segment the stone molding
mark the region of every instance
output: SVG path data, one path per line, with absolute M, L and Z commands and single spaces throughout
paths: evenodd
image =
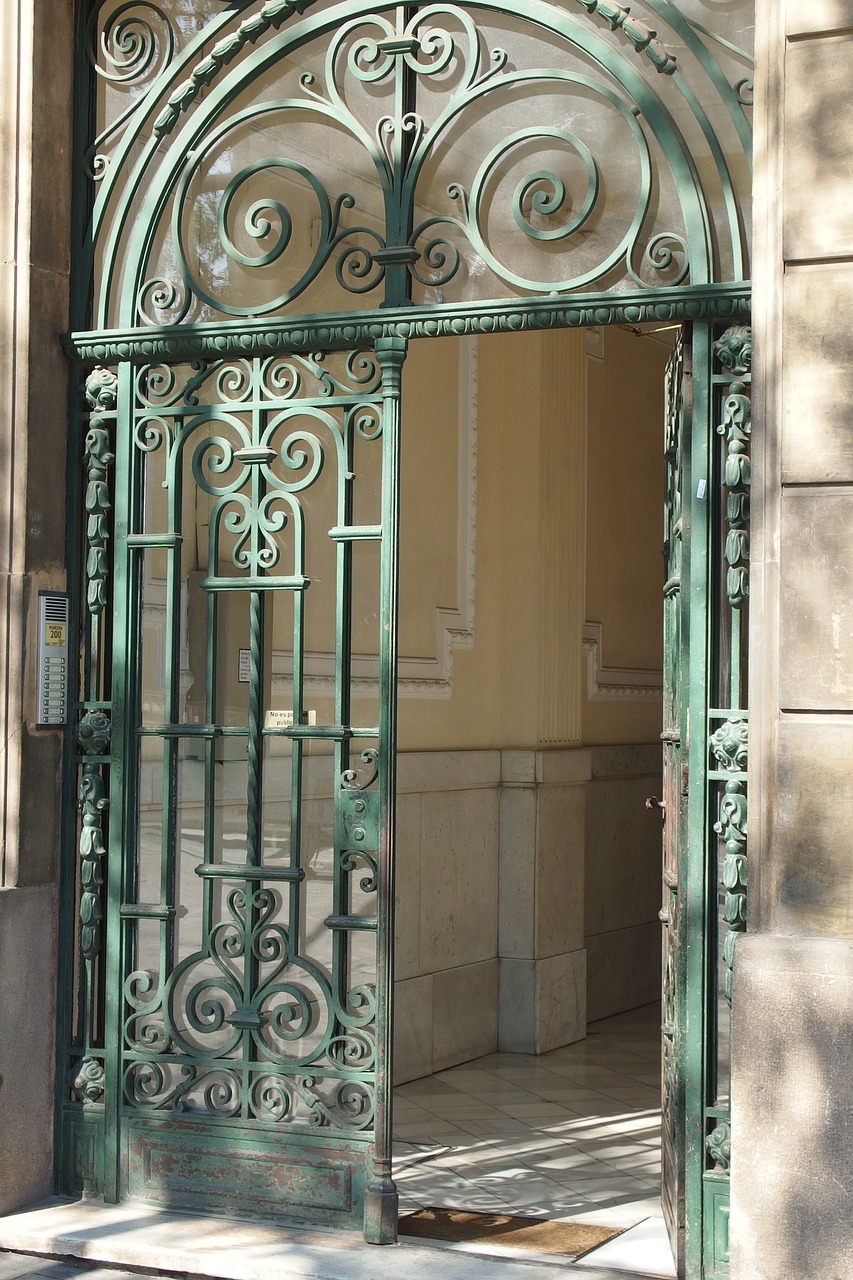
M 602 623 L 586 621 L 583 626 L 583 652 L 586 660 L 587 676 L 586 692 L 588 701 L 608 701 L 614 699 L 644 700 L 661 698 L 663 687 L 662 671 L 643 668 L 623 668 L 606 666 L 603 660 L 604 646 L 603 633 L 604 629 Z

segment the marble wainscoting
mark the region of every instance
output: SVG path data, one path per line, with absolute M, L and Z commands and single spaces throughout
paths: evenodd
M 660 967 L 661 939 L 658 915 L 661 899 L 661 823 L 658 811 L 645 809 L 645 799 L 661 792 L 661 749 L 659 744 L 591 747 L 591 779 L 586 791 L 586 940 L 588 972 L 588 1017 L 591 1022 L 651 1003 L 660 998 Z
M 497 1050 L 499 967 L 498 952 L 499 836 L 501 768 L 499 751 L 401 753 L 398 762 L 397 850 L 397 910 L 395 1082 L 411 1080 Z

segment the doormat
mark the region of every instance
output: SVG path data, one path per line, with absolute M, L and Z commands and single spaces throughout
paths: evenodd
M 442 1240 L 449 1242 L 494 1245 L 578 1257 L 598 1247 L 621 1233 L 621 1229 L 528 1216 L 476 1212 L 437 1207 L 428 1207 L 399 1218 L 399 1230 L 403 1235 Z

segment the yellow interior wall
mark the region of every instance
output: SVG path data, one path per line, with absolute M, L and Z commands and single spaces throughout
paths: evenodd
M 559 359 L 560 342 L 545 351 L 543 335 L 535 332 L 484 336 L 476 342 L 476 428 L 475 620 L 473 647 L 455 647 L 452 656 L 452 694 L 416 683 L 399 698 L 400 750 L 537 748 L 538 721 L 539 601 L 549 587 L 549 562 L 540 552 L 540 441 L 550 360 Z M 586 548 L 578 547 L 586 568 L 586 619 L 603 625 L 602 662 L 609 668 L 646 668 L 652 684 L 660 671 L 662 558 L 662 385 L 667 346 L 614 327 L 604 331 L 604 360 L 587 360 Z M 459 581 L 460 415 L 470 412 L 471 387 L 461 373 L 464 338 L 413 342 L 405 368 L 403 406 L 400 654 L 403 659 L 432 660 L 444 641 L 436 610 L 458 610 L 465 580 Z M 660 700 L 627 698 L 590 701 L 583 699 L 583 741 L 590 744 L 655 741 L 659 733 Z M 307 645 L 324 647 L 332 633 L 334 593 L 322 585 L 334 581 L 332 548 L 323 532 L 334 522 L 334 506 L 320 483 L 311 503 L 329 508 L 315 514 L 310 560 L 316 576 L 307 609 Z M 366 575 L 357 594 L 355 649 L 368 653 L 374 641 L 378 579 L 377 548 L 368 545 L 361 560 Z M 247 644 L 247 617 L 229 637 L 221 674 L 226 702 L 241 719 L 246 688 L 237 683 L 237 649 Z M 291 649 L 290 610 L 276 609 L 268 640 L 275 651 Z M 355 723 L 374 723 L 376 700 L 374 694 L 353 699 Z M 146 689 L 157 688 L 156 645 L 146 646 Z M 317 691 L 307 696 L 322 721 L 331 715 L 331 699 Z M 190 636 L 204 621 L 191 609 Z M 377 460 L 366 446 L 364 466 L 375 467 Z M 202 689 L 199 680 L 188 696 L 192 704 Z M 153 485 L 158 517 L 162 496 Z M 578 333 L 565 333 L 565 342 L 578 341 Z M 425 678 L 438 669 L 427 660 Z M 164 572 L 151 561 L 155 579 Z M 203 503 L 196 516 L 204 523 Z
M 454 650 L 452 698 L 400 697 L 400 750 L 536 747 L 537 728 L 537 600 L 549 573 L 538 551 L 539 449 L 544 377 L 540 333 L 483 336 L 478 343 L 476 582 L 475 646 Z M 588 359 L 587 516 L 585 617 L 603 626 L 602 662 L 609 668 L 647 668 L 651 685 L 660 677 L 661 630 L 663 461 L 662 454 L 663 376 L 669 349 L 664 343 L 614 327 L 604 332 L 604 360 Z M 402 493 L 401 654 L 434 652 L 435 607 L 456 605 L 457 442 L 450 423 L 458 424 L 459 370 L 456 339 L 412 343 L 404 386 Z M 590 744 L 656 741 L 660 731 L 660 700 L 628 698 L 589 701 L 583 694 L 583 741 Z M 442 554 L 451 558 L 443 578 L 434 561 Z
M 639 337 L 618 326 L 603 330 L 603 360 L 588 360 L 586 619 L 603 624 L 601 662 L 608 667 L 648 669 L 650 685 L 659 679 L 662 664 L 663 506 L 663 384 L 669 349 L 665 343 L 650 337 Z M 621 699 L 585 701 L 583 714 L 584 742 L 592 744 L 656 741 L 660 732 L 660 699 Z

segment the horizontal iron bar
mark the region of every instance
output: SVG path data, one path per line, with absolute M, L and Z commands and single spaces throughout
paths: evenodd
M 176 916 L 176 906 L 168 905 L 133 903 L 126 903 L 121 905 L 119 911 L 122 918 L 158 919 L 167 920 Z
M 376 49 L 383 53 L 395 55 L 412 54 L 419 51 L 421 47 L 420 41 L 414 37 L 402 37 L 382 39 L 376 43 Z
M 264 735 L 285 737 L 301 739 L 311 739 L 341 741 L 354 738 L 374 738 L 379 736 L 379 728 L 357 728 L 350 726 L 331 725 L 325 726 L 294 725 L 281 730 L 264 730 Z
M 331 915 L 324 920 L 324 924 L 327 928 L 335 930 L 371 931 L 377 931 L 377 917 L 368 917 L 337 915 Z
M 195 874 L 204 879 L 240 879 L 248 881 L 286 881 L 298 883 L 305 879 L 306 873 L 302 868 L 282 867 L 271 867 L 267 865 L 233 864 L 201 864 L 195 867 Z
M 333 539 L 342 541 L 351 540 L 377 540 L 382 538 L 383 532 L 381 525 L 359 525 L 357 526 L 336 526 L 328 531 L 328 536 Z
M 727 709 L 721 708 L 710 708 L 708 712 L 709 719 L 727 719 L 731 718 L 741 720 L 748 720 L 749 716 L 748 709 L 732 708 Z
M 370 1071 L 360 1072 L 356 1069 L 336 1068 L 322 1061 L 314 1062 L 304 1060 L 287 1067 L 278 1062 L 262 1058 L 253 1062 L 234 1057 L 209 1057 L 198 1052 L 193 1053 L 191 1060 L 186 1054 L 159 1052 L 128 1047 L 122 1049 L 122 1058 L 127 1062 L 154 1062 L 172 1065 L 191 1065 L 210 1070 L 228 1069 L 255 1074 L 277 1076 L 287 1080 L 312 1076 L 324 1079 L 349 1081 L 355 1079 L 370 1079 Z M 86 1054 L 93 1057 L 104 1057 L 104 1049 L 98 1049 Z M 212 1122 L 217 1128 L 227 1118 L 218 1116 Z M 135 1117 L 149 1118 L 150 1113 L 136 1111 Z M 353 1132 L 353 1138 L 364 1136 L 365 1130 Z M 167 1112 L 166 1117 L 174 1125 L 174 1113 Z M 151 1112 L 150 1117 L 154 1118 L 157 1113 Z M 323 1137 L 325 1142 L 326 1133 L 324 1129 Z
M 201 580 L 200 585 L 204 591 L 272 590 L 303 590 L 310 586 L 310 579 L 304 576 L 266 577 L 246 576 L 233 578 L 221 577 L 209 577 Z
M 642 290 L 629 295 L 606 292 L 537 298 L 393 308 L 368 311 L 280 317 L 270 321 L 238 320 L 210 323 L 78 332 L 65 335 L 61 341 L 70 357 L 86 363 L 147 362 L 153 359 L 175 360 L 198 355 L 220 358 L 233 354 L 299 352 L 351 348 L 387 337 L 408 339 L 534 329 L 701 320 L 748 320 L 751 290 L 748 281 Z
M 180 723 L 141 727 L 137 730 L 139 735 L 148 737 L 153 736 L 168 738 L 186 737 L 195 738 L 214 738 L 222 735 L 223 730 L 221 726 L 214 724 L 200 724 Z
M 128 547 L 135 548 L 172 548 L 180 546 L 183 542 L 183 535 L 174 532 L 159 534 L 136 534 L 128 535 L 125 540 Z
M 276 451 L 268 447 L 245 447 L 235 451 L 234 455 L 234 459 L 249 465 L 258 465 L 264 463 L 269 463 L 277 457 Z
M 304 591 L 306 587 L 311 585 L 310 577 L 296 577 L 202 577 L 200 584 L 202 591 Z

